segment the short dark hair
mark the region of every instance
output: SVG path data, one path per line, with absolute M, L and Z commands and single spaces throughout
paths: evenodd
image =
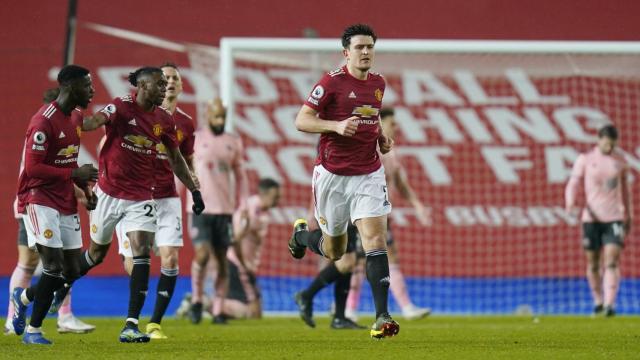
M 613 140 L 617 140 L 618 138 L 618 132 L 617 128 L 613 125 L 612 124 L 608 124 L 599 129 L 598 133 L 598 137 L 601 138 L 605 137 L 609 138 Z
M 49 103 L 55 100 L 58 96 L 60 92 L 60 88 L 52 88 L 44 91 L 43 96 L 43 103 Z
M 355 24 L 350 26 L 345 29 L 342 35 L 342 40 L 341 38 L 343 48 L 347 49 L 349 47 L 351 39 L 354 36 L 359 35 L 372 36 L 374 43 L 377 41 L 377 37 L 374 31 L 369 25 L 365 24 Z
M 271 178 L 264 178 L 260 179 L 258 184 L 258 188 L 260 192 L 264 192 L 269 190 L 272 188 L 278 188 L 281 186 L 278 182 Z
M 59 72 L 57 76 L 57 80 L 60 85 L 65 85 L 77 79 L 82 78 L 90 73 L 88 69 L 77 65 L 67 65 L 62 68 Z
M 380 118 L 381 119 L 382 119 L 389 116 L 393 116 L 395 113 L 394 109 L 392 108 L 387 107 L 381 109 L 379 114 Z
M 179 69 L 176 64 L 172 62 L 166 61 L 159 67 L 161 69 L 165 67 L 169 67 L 175 69 L 177 71 L 179 71 Z
M 162 71 L 161 68 L 146 66 L 138 69 L 133 72 L 129 73 L 128 79 L 130 83 L 134 86 L 138 86 L 138 81 L 139 77 L 143 75 L 157 73 L 161 73 L 162 75 Z

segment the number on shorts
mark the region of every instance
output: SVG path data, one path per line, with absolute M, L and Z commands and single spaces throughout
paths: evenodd
M 388 200 L 388 196 L 387 187 L 386 185 L 383 186 L 384 198 L 384 203 L 382 203 L 386 206 L 390 204 Z
M 144 206 L 144 210 L 146 210 L 145 216 L 152 217 L 153 217 L 153 206 L 150 204 L 145 204 Z
M 76 226 L 78 226 L 73 230 L 76 231 L 80 231 L 81 228 L 80 223 L 79 217 L 76 215 L 74 215 L 74 218 L 76 222 Z
M 181 231 L 181 221 L 180 217 L 176 217 L 176 231 Z

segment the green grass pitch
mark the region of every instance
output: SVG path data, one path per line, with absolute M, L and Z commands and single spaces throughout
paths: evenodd
M 45 319 L 44 331 L 54 343 L 51 347 L 22 345 L 18 336 L 0 336 L 0 358 L 31 359 L 159 359 L 321 359 L 325 360 L 384 359 L 551 359 L 640 359 L 640 319 L 636 317 L 619 317 L 610 319 L 582 317 L 542 317 L 537 320 L 526 316 L 458 317 L 437 316 L 418 321 L 400 321 L 401 331 L 397 337 L 377 341 L 369 338 L 368 331 L 330 330 L 328 318 L 318 318 L 318 328 L 309 329 L 297 318 L 268 318 L 261 320 L 232 321 L 226 326 L 208 324 L 192 325 L 187 320 L 167 319 L 163 322 L 163 329 L 170 339 L 153 341 L 147 344 L 122 344 L 118 342 L 118 335 L 123 323 L 123 319 L 95 318 L 86 320 L 97 325 L 96 331 L 88 335 L 62 334 L 55 332 L 55 319 Z M 373 319 L 362 319 L 362 323 L 370 324 Z

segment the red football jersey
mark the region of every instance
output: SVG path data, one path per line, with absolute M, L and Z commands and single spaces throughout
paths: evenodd
M 77 161 L 79 152 L 82 120 L 82 114 L 80 110 L 74 109 L 69 116 L 65 115 L 55 101 L 49 104 L 43 105 L 31 119 L 27 130 L 24 151 L 24 168 L 21 172 L 19 179 L 18 192 L 18 212 L 24 213 L 26 204 L 36 204 L 56 209 L 63 215 L 69 215 L 77 213 L 77 203 L 71 174 L 73 169 L 78 167 Z
M 321 119 L 339 121 L 355 116 L 359 117 L 359 124 L 355 135 L 347 137 L 332 133 L 321 134 L 316 164 L 321 164 L 331 173 L 348 176 L 368 174 L 373 172 L 380 168 L 381 164 L 377 150 L 377 141 L 380 135 L 379 113 L 385 88 L 385 81 L 381 75 L 369 72 L 367 80 L 358 80 L 350 74 L 345 66 L 323 76 L 313 89 L 305 104 L 318 112 Z
M 178 197 L 176 189 L 173 171 L 169 163 L 164 145 L 159 144 L 155 165 L 156 173 L 155 171 L 156 183 L 155 190 L 153 195 L 156 199 L 172 197 Z M 176 108 L 173 118 L 176 128 L 176 138 L 182 155 L 186 158 L 194 153 L 194 125 L 191 117 L 179 108 Z
M 152 199 L 156 183 L 154 166 L 158 148 L 165 146 L 173 148 L 178 147 L 174 122 L 171 115 L 164 109 L 157 106 L 150 112 L 145 112 L 135 101 L 136 93 L 115 99 L 99 112 L 108 118 L 106 126 L 106 139 L 99 156 L 99 176 L 98 185 L 104 192 L 113 197 L 127 200 L 140 201 Z

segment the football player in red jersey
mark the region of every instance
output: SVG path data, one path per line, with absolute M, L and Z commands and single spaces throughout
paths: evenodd
M 320 133 L 319 153 L 313 173 L 312 186 L 315 208 L 315 216 L 322 230 L 321 234 L 309 232 L 306 220 L 298 219 L 294 224 L 294 232 L 289 241 L 289 250 L 294 258 L 303 258 L 306 248 L 331 260 L 339 260 L 346 251 L 348 239 L 347 228 L 350 220 L 357 226 L 366 256 L 366 274 L 371 285 L 376 311 L 376 320 L 370 331 L 371 337 L 380 338 L 397 335 L 400 326 L 391 317 L 388 312 L 389 268 L 386 245 L 387 217 L 392 208 L 388 199 L 384 171 L 378 153 L 378 145 L 383 154 L 390 151 L 393 141 L 382 132 L 379 116 L 385 85 L 384 77 L 370 71 L 374 60 L 376 36 L 370 26 L 356 23 L 343 31 L 342 42 L 346 65 L 323 76 L 313 89 L 298 114 L 295 123 L 298 130 L 313 133 Z
M 174 175 L 165 152 L 160 145 L 157 154 L 155 168 L 156 183 L 153 196 L 157 204 L 157 228 L 154 241 L 160 260 L 161 273 L 156 292 L 156 301 L 150 322 L 146 327 L 146 333 L 153 339 L 167 339 L 160 324 L 172 297 L 175 287 L 178 274 L 178 261 L 179 249 L 183 246 L 182 225 L 182 207 L 174 179 Z M 189 167 L 192 171 L 192 160 L 194 149 L 194 126 L 192 118 L 177 106 L 178 98 L 182 91 L 182 79 L 176 65 L 171 63 L 165 63 L 161 68 L 167 80 L 167 91 L 162 107 L 172 114 L 176 128 L 176 138 L 179 148 Z M 129 240 L 124 231 L 123 223 L 119 222 L 116 228 L 119 244 L 119 253 L 123 256 L 126 270 L 130 275 L 133 265 L 133 255 Z
M 165 109 L 161 108 L 166 92 L 167 81 L 161 69 L 154 67 L 143 67 L 130 74 L 129 81 L 136 89 L 135 93 L 117 98 L 93 116 L 84 119 L 83 129 L 90 131 L 104 125 L 106 129 L 106 139 L 100 154 L 100 170 L 96 190 L 98 205 L 91 213 L 91 245 L 81 258 L 81 275 L 85 274 L 104 259 L 108 251 L 116 225 L 121 222 L 132 251 L 133 259 L 130 280 L 130 295 L 128 317 L 118 339 L 122 342 L 148 342 L 150 338 L 138 330 L 138 318 L 146 297 L 150 267 L 150 249 L 156 229 L 156 203 L 153 197 L 155 184 L 155 161 L 160 147 L 164 150 L 173 171 L 192 193 L 194 202 L 193 210 L 197 215 L 204 210 L 201 193 L 178 147 L 174 120 Z
M 25 226 L 27 230 L 29 246 L 37 248 L 43 265 L 43 272 L 36 287 L 32 288 L 34 304 L 29 326 L 23 339 L 25 344 L 52 344 L 42 334 L 41 325 L 51 304 L 55 290 L 80 276 L 80 262 L 82 242 L 74 183 L 82 188 L 88 188 L 88 182 L 97 180 L 98 170 L 89 164 L 78 167 L 77 160 L 79 151 L 82 121 L 82 114 L 76 107 L 86 108 L 93 97 L 94 91 L 88 69 L 74 65 L 68 65 L 61 69 L 57 78 L 61 90 L 56 100 L 43 106 L 31 119 L 26 135 L 24 155 L 24 169 L 20 175 L 18 193 L 18 211 L 24 214 Z M 12 297 L 15 309 L 13 324 L 16 334 L 22 334 L 25 329 L 26 306 L 29 302 L 28 289 L 15 288 Z M 95 199 L 91 191 L 86 190 L 92 203 L 89 207 L 95 206 Z
M 23 214 L 18 212 L 18 200 L 16 196 L 13 208 L 15 217 L 18 222 L 18 262 L 10 277 L 9 290 L 9 300 L 11 298 L 14 288 L 19 287 L 25 288 L 29 287 L 30 281 L 39 262 L 39 256 L 38 252 L 28 246 L 28 237 L 24 223 Z M 95 329 L 94 325 L 87 324 L 74 316 L 71 309 L 71 293 L 64 300 L 59 310 L 57 331 L 61 333 L 88 333 Z M 5 335 L 15 334 L 12 323 L 14 312 L 14 306 L 11 299 L 8 304 L 8 310 L 4 330 Z M 56 87 L 45 91 L 43 97 L 43 103 L 48 104 L 57 99 L 61 89 Z M 76 196 L 82 205 L 87 205 L 87 199 L 83 190 L 75 186 Z M 24 170 L 24 157 L 20 164 L 19 174 Z

